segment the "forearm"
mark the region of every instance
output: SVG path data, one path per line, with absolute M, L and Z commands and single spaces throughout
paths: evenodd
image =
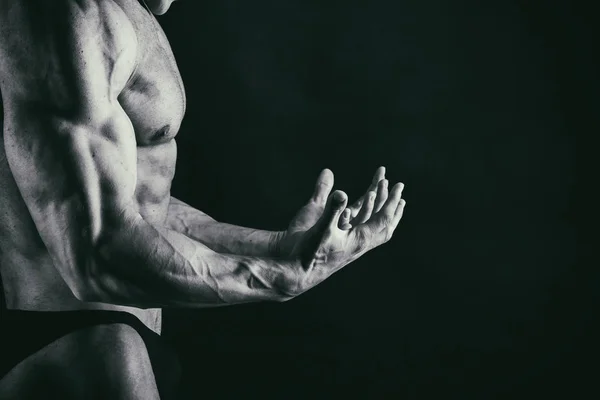
M 277 253 L 277 243 L 282 233 L 242 227 L 216 221 L 211 217 L 179 200 L 171 197 L 166 224 L 167 228 L 185 235 L 200 242 L 212 250 L 223 253 L 248 256 L 265 257 L 274 257 Z
M 112 233 L 109 239 L 100 244 L 91 277 L 90 298 L 85 300 L 133 306 L 144 308 L 170 306 L 200 308 L 263 301 L 284 301 L 293 297 L 288 290 L 288 281 L 296 266 L 294 261 L 223 254 L 214 251 L 180 233 L 164 228 L 155 228 L 138 217 L 135 222 Z

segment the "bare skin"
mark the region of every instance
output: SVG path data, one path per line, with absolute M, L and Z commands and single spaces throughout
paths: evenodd
M 160 332 L 162 307 L 210 307 L 261 301 L 287 301 L 305 292 L 362 255 L 390 239 L 402 216 L 405 203 L 401 198 L 402 183 L 388 191 L 384 168 L 378 169 L 366 194 L 349 207 L 345 192 L 333 191 L 333 173 L 325 169 L 318 178 L 313 194 L 284 231 L 269 232 L 221 223 L 169 195 L 177 153 L 175 138 L 185 112 L 185 92 L 167 38 L 150 12 L 136 0 L 74 0 L 36 1 L 0 0 L 0 85 L 4 115 L 3 139 L 0 143 L 0 267 L 7 304 L 10 309 L 49 311 L 109 309 L 131 312 L 153 331 Z M 28 384 L 31 373 L 25 360 L 21 375 L 0 381 L 0 391 Z M 148 1 L 149 9 L 156 14 L 166 13 L 171 1 Z M 61 352 L 73 344 L 63 337 Z

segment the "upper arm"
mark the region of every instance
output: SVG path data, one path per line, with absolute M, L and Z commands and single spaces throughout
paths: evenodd
M 93 263 L 98 241 L 132 209 L 136 180 L 136 147 L 134 131 L 130 121 L 118 102 L 118 96 L 132 72 L 135 64 L 136 44 L 134 32 L 122 10 L 113 1 L 91 0 L 55 0 L 48 1 L 16 2 L 10 11 L 0 16 L 0 76 L 5 115 L 4 128 L 5 151 L 12 173 L 41 237 L 63 278 L 76 295 L 83 290 L 87 268 Z

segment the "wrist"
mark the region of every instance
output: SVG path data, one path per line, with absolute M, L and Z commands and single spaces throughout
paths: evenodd
M 281 244 L 285 234 L 285 231 L 273 231 L 269 233 L 268 253 L 269 257 L 280 257 L 282 253 L 281 248 Z
M 299 260 L 284 260 L 278 262 L 279 266 L 279 272 L 272 275 L 271 286 L 275 295 L 276 301 L 283 302 L 290 300 L 300 295 L 303 291 L 301 285 L 303 282 L 302 275 L 303 270 Z

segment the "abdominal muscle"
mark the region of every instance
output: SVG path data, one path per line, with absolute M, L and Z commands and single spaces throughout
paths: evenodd
M 54 265 L 39 235 L 8 167 L 4 150 L 3 138 L 0 134 L 0 207 L 0 270 L 7 308 L 12 309 L 36 311 L 109 310 L 125 311 L 136 316 L 151 330 L 161 333 L 161 309 L 146 309 L 103 303 L 82 302 L 76 299 Z M 138 148 L 138 176 L 136 198 L 140 213 L 145 220 L 154 225 L 163 225 L 166 218 L 170 196 L 170 187 L 174 172 L 176 155 L 176 147 L 173 139 L 165 143 Z

